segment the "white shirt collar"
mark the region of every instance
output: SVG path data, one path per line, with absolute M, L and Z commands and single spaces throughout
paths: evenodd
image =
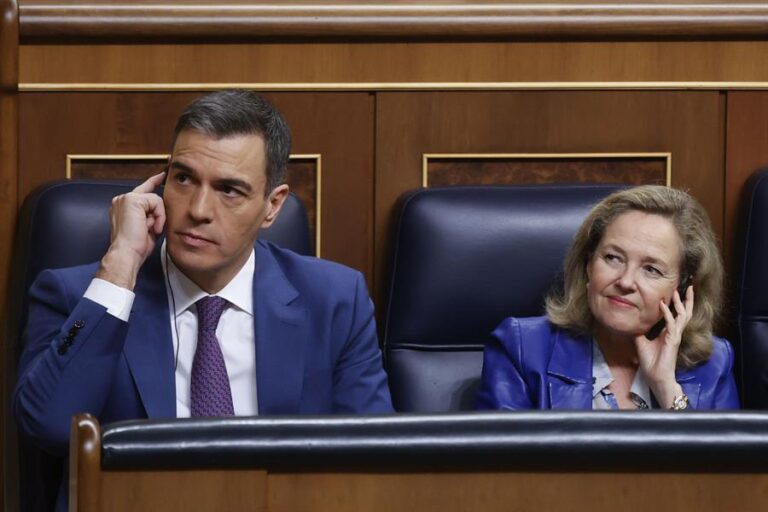
M 605 389 L 614 379 L 607 363 L 594 337 L 592 343 L 592 353 L 593 357 L 592 362 L 593 387 L 592 392 L 593 399 Z M 652 405 L 650 388 L 645 379 L 642 369 L 638 367 L 629 392 L 641 397 L 649 407 Z
M 161 249 L 161 260 L 164 274 L 169 282 L 172 295 L 172 301 L 175 305 L 175 314 L 179 315 L 188 309 L 199 300 L 209 295 L 179 270 L 167 253 L 166 243 L 164 240 Z M 215 295 L 225 299 L 234 306 L 253 316 L 253 278 L 255 270 L 255 253 L 253 249 L 247 261 L 231 281 Z

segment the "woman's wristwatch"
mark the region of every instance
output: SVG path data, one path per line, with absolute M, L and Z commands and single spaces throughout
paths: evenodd
M 687 395 L 681 394 L 673 399 L 672 407 L 671 405 L 670 410 L 677 411 L 681 411 L 689 409 L 689 400 Z

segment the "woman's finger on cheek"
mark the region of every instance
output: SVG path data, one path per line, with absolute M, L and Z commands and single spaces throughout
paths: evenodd
M 677 290 L 675 290 L 672 299 L 674 308 L 678 315 L 682 315 L 685 311 L 685 307 L 679 294 Z
M 660 302 L 660 308 L 663 314 L 664 319 L 666 320 L 667 328 L 669 328 L 674 322 L 675 318 L 670 309 L 663 299 Z

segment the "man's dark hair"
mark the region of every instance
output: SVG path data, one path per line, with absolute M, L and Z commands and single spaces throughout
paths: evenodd
M 265 193 L 269 193 L 277 186 L 284 182 L 291 148 L 291 134 L 287 123 L 282 115 L 266 98 L 252 91 L 240 89 L 231 89 L 212 93 L 197 99 L 188 105 L 177 121 L 173 137 L 174 145 L 179 134 L 186 130 L 194 130 L 216 139 L 239 135 L 259 134 L 265 141 L 267 165 L 266 174 L 267 179 Z

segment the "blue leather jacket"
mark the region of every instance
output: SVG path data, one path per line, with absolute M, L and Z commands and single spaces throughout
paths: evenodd
M 476 409 L 592 409 L 592 346 L 589 337 L 578 337 L 551 324 L 546 317 L 527 318 L 509 318 L 503 321 L 492 334 L 496 338 L 485 347 L 482 380 L 476 400 Z M 676 379 L 689 399 L 689 406 L 694 409 L 739 409 L 739 400 L 732 371 L 733 361 L 733 349 L 727 340 L 715 336 L 712 355 L 708 360 L 693 368 L 676 372 Z

